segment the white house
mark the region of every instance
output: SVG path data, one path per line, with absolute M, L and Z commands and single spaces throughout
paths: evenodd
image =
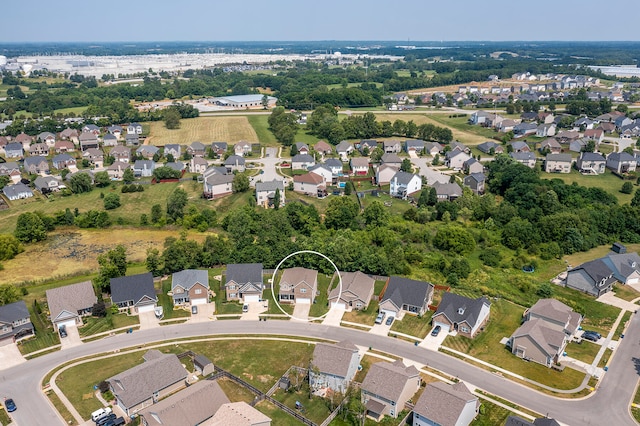
M 390 195 L 394 197 L 404 198 L 413 194 L 421 190 L 422 186 L 422 179 L 418 175 L 402 171 L 398 171 L 391 179 L 390 184 Z

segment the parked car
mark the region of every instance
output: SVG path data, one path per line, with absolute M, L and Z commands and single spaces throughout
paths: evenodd
M 246 302 L 243 306 L 242 311 L 244 313 L 248 312 L 249 310 L 249 306 Z
M 376 324 L 382 324 L 382 323 L 384 319 L 386 314 L 384 312 L 380 312 L 376 318 L 375 321 Z
M 388 326 L 392 325 L 393 321 L 394 321 L 394 317 L 393 316 L 389 316 L 386 321 L 385 324 Z
M 438 336 L 438 335 L 441 330 L 441 326 L 440 325 L 436 325 L 432 331 L 431 334 L 431 336 Z
M 5 402 L 5 407 L 7 412 L 12 412 L 16 411 L 17 408 L 13 399 L 8 398 L 10 399 L 5 399 L 4 404 Z
M 196 314 L 198 313 L 198 309 L 197 305 L 192 305 L 191 308 L 191 312 L 192 314 Z
M 116 415 L 115 413 L 111 413 L 101 418 L 96 421 L 96 425 L 99 426 L 103 426 L 109 422 L 115 420 L 117 416 Z
M 91 417 L 93 421 L 97 423 L 99 420 L 110 415 L 112 413 L 112 409 L 109 407 L 105 407 L 107 408 L 101 408 L 91 413 Z
M 60 337 L 63 338 L 67 337 L 66 327 L 67 326 L 63 325 L 59 327 L 59 329 Z
M 600 339 L 599 338 L 596 334 L 588 333 L 583 333 L 582 337 L 583 339 L 591 341 L 596 342 Z
M 102 425 L 103 426 L 120 426 L 125 424 L 126 423 L 123 417 L 119 417 L 110 420 Z
M 583 333 L 583 335 L 586 334 L 594 335 L 595 336 L 599 339 L 603 336 L 599 333 L 595 331 L 587 330 L 586 329 Z

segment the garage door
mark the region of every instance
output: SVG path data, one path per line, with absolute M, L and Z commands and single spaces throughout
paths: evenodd
M 245 303 L 255 302 L 259 302 L 260 298 L 259 295 L 244 295 L 243 298 Z
M 308 298 L 299 298 L 295 300 L 296 303 L 303 304 L 311 304 L 311 300 Z
M 198 298 L 196 299 L 191 299 L 191 305 L 202 305 L 207 303 L 207 299 L 205 298 Z
M 155 307 L 155 305 L 151 304 L 147 305 L 143 305 L 138 307 L 138 312 L 153 312 Z
M 395 314 L 398 314 L 394 311 L 382 309 L 380 309 L 380 313 L 385 313 L 385 316 L 392 316 L 396 317 L 397 315 Z
M 72 320 L 68 320 L 56 323 L 58 328 L 59 328 L 63 326 L 68 327 L 72 327 L 76 325 L 74 319 L 70 319 Z
M 630 278 L 627 280 L 627 284 L 638 284 L 639 280 L 638 278 Z
M 331 305 L 331 307 L 335 307 L 341 309 L 346 310 L 346 305 L 344 303 L 340 302 L 332 302 Z
M 434 327 L 438 325 L 442 326 L 441 327 L 441 331 L 444 332 L 448 333 L 449 331 L 449 324 L 441 323 L 443 322 L 434 321 L 433 323 Z

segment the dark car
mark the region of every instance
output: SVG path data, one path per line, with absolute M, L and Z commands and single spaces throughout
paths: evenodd
M 386 321 L 385 324 L 388 326 L 392 325 L 393 321 L 394 321 L 394 317 L 393 316 L 389 316 Z
M 103 417 L 96 421 L 96 425 L 98 426 L 102 426 L 115 420 L 117 416 L 113 413 L 112 413 L 108 415 L 104 417 Z
M 599 333 L 595 331 L 587 330 L 585 330 L 583 334 L 590 334 L 596 336 L 598 339 L 602 337 L 603 336 Z
M 120 426 L 125 424 L 126 423 L 123 417 L 119 417 L 110 420 L 103 424 L 102 426 Z
M 8 412 L 12 412 L 16 411 L 17 408 L 13 400 L 11 399 L 6 399 L 5 402 L 6 411 Z
M 196 314 L 198 313 L 198 309 L 197 305 L 193 305 L 192 304 L 191 309 L 192 314 Z
M 66 327 L 67 326 L 63 325 L 59 327 L 59 329 L 60 337 L 63 338 L 67 337 Z
M 441 330 L 441 326 L 440 325 L 436 325 L 432 331 L 431 334 L 431 336 L 438 336 L 438 335 Z
M 582 337 L 583 339 L 595 342 L 599 340 L 601 336 L 600 337 L 599 333 L 591 332 L 586 332 L 582 334 Z

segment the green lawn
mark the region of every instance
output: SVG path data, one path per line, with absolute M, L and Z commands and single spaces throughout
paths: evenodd
M 247 116 L 248 121 L 255 131 L 258 137 L 259 142 L 268 146 L 278 146 L 279 144 L 272 132 L 269 129 L 268 121 L 269 115 L 257 115 L 251 114 Z
M 60 339 L 57 332 L 53 330 L 53 326 L 51 322 L 47 320 L 45 307 L 40 303 L 41 314 L 36 314 L 33 301 L 32 303 L 27 303 L 32 323 L 35 330 L 35 336 L 19 342 L 18 347 L 20 351 L 23 355 L 49 347 L 60 343 Z
M 68 408 L 64 405 L 56 393 L 52 391 L 48 391 L 46 395 L 54 406 L 57 411 L 61 415 L 68 425 L 73 425 L 77 424 L 73 415 L 69 412 Z M 2 423 L 6 425 L 8 423 Z
M 633 287 L 627 285 L 623 285 L 619 284 L 614 285 L 613 290 L 616 296 L 627 301 L 632 301 L 636 299 L 640 298 L 640 292 L 636 291 Z
M 328 293 L 329 285 L 331 281 L 331 277 L 321 273 L 318 273 L 318 290 L 319 294 L 317 295 L 313 304 L 311 305 L 309 315 L 310 318 L 315 317 L 319 317 L 323 315 L 328 312 Z
M 242 314 L 242 304 L 237 301 L 226 301 L 226 293 L 222 285 L 225 281 L 225 277 L 219 269 L 216 273 L 209 270 L 209 279 L 210 287 L 215 294 L 214 302 L 215 301 L 216 314 Z M 222 281 L 219 281 L 214 278 L 212 278 L 217 275 L 222 275 Z
M 608 362 L 613 352 L 611 349 L 607 348 L 604 353 L 598 364 L 599 369 L 600 368 L 603 368 Z
M 374 325 L 375 319 L 378 314 L 378 309 L 379 301 L 370 301 L 370 302 L 366 310 L 355 310 L 355 309 L 350 312 L 344 312 L 342 319 L 344 321 L 362 324 L 372 326 Z
M 89 317 L 84 319 L 85 325 L 78 329 L 81 337 L 85 337 L 115 329 L 130 326 L 139 325 L 139 318 L 136 316 L 129 316 L 125 314 L 116 314 L 114 315 L 110 314 L 105 317 Z
M 617 198 L 620 204 L 629 203 L 634 195 L 632 194 L 624 194 L 620 192 L 620 190 L 624 182 L 623 180 L 614 175 L 607 169 L 604 174 L 594 176 L 582 175 L 577 171 L 572 169 L 570 174 L 554 174 L 553 176 L 549 175 L 548 179 L 555 178 L 560 179 L 566 183 L 571 184 L 575 182 L 579 185 L 587 187 L 596 187 L 604 190 Z
M 391 327 L 391 330 L 410 335 L 422 339 L 428 334 L 432 327 L 431 324 L 431 316 L 433 315 L 433 311 L 427 311 L 424 316 L 420 316 L 405 314 L 402 320 L 396 319 Z
M 601 346 L 583 339 L 581 343 L 571 342 L 567 345 L 565 351 L 569 357 L 577 359 L 586 363 L 591 364 L 594 360 Z
M 226 378 L 218 379 L 218 383 L 224 392 L 231 402 L 245 402 L 249 404 L 253 401 L 256 395 L 250 391 L 246 388 Z
M 303 425 L 303 423 L 281 410 L 277 407 L 268 401 L 263 400 L 254 407 L 258 410 L 269 417 L 272 421 L 272 425 L 276 426 L 298 426 Z
M 624 313 L 622 318 L 616 329 L 615 333 L 614 331 L 613 339 L 616 340 L 620 337 L 624 330 L 627 322 L 628 322 L 631 316 L 631 313 L 632 312 L 628 311 Z
M 275 399 L 292 409 L 296 410 L 296 401 L 300 402 L 304 408 L 301 413 L 304 416 L 317 424 L 321 424 L 329 415 L 331 412 L 329 405 L 329 400 L 315 396 L 309 397 L 309 392 L 308 384 L 306 381 L 297 393 L 292 387 L 289 392 L 279 389 L 271 396 Z M 340 400 L 335 399 L 333 409 L 339 404 Z
M 513 414 L 511 411 L 486 400 L 481 400 L 481 405 L 480 412 L 471 424 L 471 426 L 490 426 L 503 425 L 508 417 Z
M 5 410 L 4 407 L 0 407 L 0 424 L 5 425 L 7 425 L 11 423 L 12 421 L 8 414 Z
M 188 317 L 191 315 L 189 310 L 181 308 L 174 309 L 173 301 L 172 297 L 167 294 L 167 292 L 171 291 L 171 279 L 163 280 L 160 285 L 162 290 L 158 297 L 160 304 L 163 308 L 163 319 L 171 319 L 175 318 Z

